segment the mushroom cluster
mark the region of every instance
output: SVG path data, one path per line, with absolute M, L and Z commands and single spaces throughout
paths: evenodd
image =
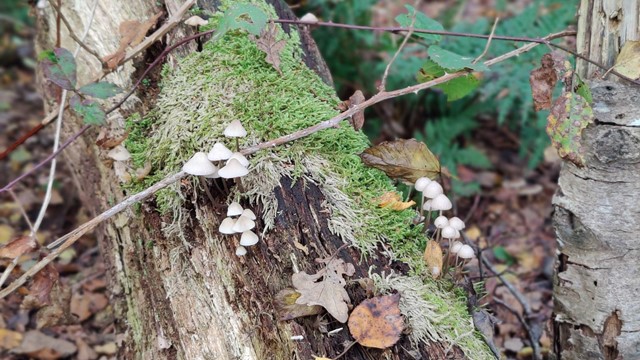
M 440 238 L 449 240 L 449 254 L 456 254 L 456 258 L 469 259 L 473 258 L 475 255 L 473 248 L 456 240 L 461 237 L 461 231 L 465 228 L 465 224 L 460 218 L 456 217 L 448 218 L 442 215 L 443 211 L 449 210 L 453 207 L 450 200 L 443 192 L 443 188 L 438 182 L 425 177 L 421 177 L 416 181 L 414 186 L 416 190 L 421 192 L 423 196 L 423 201 L 421 215 L 423 211 L 429 211 L 425 221 L 427 225 L 431 218 L 431 211 L 437 211 L 438 215 L 433 223 L 436 228 L 434 236 L 438 241 Z M 435 273 L 431 275 L 437 276 Z
M 241 256 L 245 255 L 247 252 L 246 247 L 252 246 L 258 243 L 259 239 L 258 235 L 251 230 L 255 228 L 256 216 L 252 210 L 248 209 L 243 209 L 241 205 L 236 202 L 232 202 L 229 206 L 227 212 L 227 216 L 221 223 L 219 227 L 220 233 L 228 235 L 237 234 L 241 234 L 240 239 L 240 244 L 236 249 L 236 255 Z

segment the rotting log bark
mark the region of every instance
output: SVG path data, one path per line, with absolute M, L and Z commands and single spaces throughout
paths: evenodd
M 123 335 L 123 344 L 118 357 L 124 359 L 312 359 L 314 355 L 336 357 L 350 337 L 346 329 L 331 337 L 318 331 L 321 325 L 331 330 L 345 325 L 332 322 L 327 316 L 327 325 L 316 318 L 285 322 L 278 321 L 273 298 L 278 291 L 291 285 L 290 278 L 295 268 L 313 273 L 320 267 L 313 259 L 335 255 L 354 264 L 357 270 L 355 277 L 364 277 L 372 264 L 380 270 L 405 270 L 401 264 L 380 263 L 382 257 L 373 256 L 365 261 L 352 249 L 337 250 L 343 245 L 342 240 L 328 232 L 322 194 L 314 184 L 294 183 L 285 177 L 276 191 L 279 211 L 276 228 L 246 257 L 234 256 L 237 239 L 214 235 L 225 210 L 220 207 L 224 199 L 218 196 L 214 205 L 194 189 L 184 189 L 193 196 L 185 202 L 186 206 L 197 204 L 189 212 L 188 227 L 181 228 L 186 244 L 177 237 L 166 238 L 160 229 L 167 219 L 160 216 L 152 202 L 145 203 L 137 210 L 130 209 L 99 229 L 100 248 L 106 262 L 111 286 L 111 299 L 116 313 L 118 333 Z M 99 131 L 91 131 L 64 152 L 84 204 L 94 215 L 123 198 L 123 192 L 106 156 L 107 150 L 93 145 Z M 118 46 L 118 26 L 123 20 L 137 19 L 144 21 L 160 10 L 154 0 L 101 1 L 86 42 L 102 55 L 113 53 Z M 383 358 L 407 359 L 415 355 L 424 359 L 465 358 L 457 348 L 446 350 L 442 344 L 421 345 L 417 350 L 405 337 L 400 344 L 385 352 L 355 346 L 348 354 L 348 359 Z M 126 114 L 152 104 L 152 99 L 141 97 L 132 99 L 109 119 L 109 125 L 101 131 L 112 138 L 124 133 Z M 55 16 L 50 8 L 39 15 L 39 49 L 51 48 L 55 42 Z M 85 26 L 92 2 L 64 2 L 63 10 L 77 33 Z M 100 73 L 99 63 L 83 53 L 78 60 L 80 66 L 79 83 L 83 84 Z M 127 65 L 106 79 L 126 88 L 131 86 L 135 71 L 133 66 Z M 307 60 L 328 82 L 326 67 L 308 37 Z M 63 138 L 77 131 L 82 125 L 80 120 L 66 113 Z M 364 291 L 351 284 L 348 289 L 354 303 L 364 298 Z M 62 46 L 72 50 L 75 46 L 63 28 Z M 179 2 L 169 0 L 164 3 L 170 13 L 181 6 Z M 304 341 L 291 341 L 291 335 L 304 335 Z M 169 42 L 178 37 L 174 31 L 165 40 Z M 143 55 L 136 66 L 145 67 Z M 47 93 L 49 105 L 56 101 Z M 280 4 L 275 9 L 289 11 Z M 150 49 L 147 54 L 157 53 L 158 49 Z
M 596 123 L 585 131 L 583 138 L 587 151 L 584 169 L 565 162 L 559 180 L 559 190 L 554 199 L 555 212 L 554 219 L 560 253 L 560 259 L 555 290 L 556 336 L 557 354 L 560 359 L 603 359 L 607 360 L 640 358 L 640 301 L 637 296 L 640 285 L 640 210 L 640 192 L 638 186 L 640 182 L 640 93 L 637 87 L 610 82 L 591 82 Z

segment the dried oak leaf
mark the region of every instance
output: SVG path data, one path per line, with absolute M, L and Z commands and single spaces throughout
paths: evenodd
M 278 40 L 277 39 L 279 28 L 275 23 L 272 23 L 263 29 L 259 37 L 252 36 L 252 38 L 256 43 L 257 47 L 266 54 L 266 62 L 272 65 L 277 71 L 282 76 L 282 72 L 280 68 L 281 59 L 280 58 L 280 54 L 286 46 L 286 42 L 284 39 Z
M 365 119 L 363 109 L 353 115 L 349 120 L 350 123 L 357 132 L 363 127 Z M 350 96 L 349 101 L 349 109 L 360 104 L 366 100 L 361 90 L 356 90 L 353 95 Z
M 376 145 L 365 150 L 360 156 L 363 162 L 368 166 L 376 168 L 383 171 L 391 178 L 398 178 L 406 182 L 413 183 L 420 177 L 427 177 L 434 180 L 441 172 L 441 167 L 439 161 L 428 148 L 425 144 L 414 139 L 397 139 L 399 140 L 384 142 Z
M 554 61 L 551 54 L 547 53 L 541 58 L 541 67 L 531 71 L 529 79 L 533 98 L 535 112 L 543 109 L 547 109 L 551 108 L 553 91 L 558 81 L 558 75 L 554 67 Z
M 348 321 L 348 325 L 350 332 L 354 338 L 360 345 L 373 348 L 384 349 L 392 346 L 400 340 L 400 336 L 405 327 L 404 320 L 400 312 L 399 305 L 400 294 L 393 294 L 365 300 L 354 309 L 351 314 Z
M 292 283 L 296 290 L 300 293 L 300 297 L 296 301 L 297 304 L 302 304 L 310 306 L 319 305 L 326 309 L 329 313 L 341 323 L 345 323 L 348 318 L 348 304 L 350 304 L 350 299 L 344 287 L 346 283 L 342 275 L 352 276 L 356 271 L 352 264 L 349 264 L 340 259 L 320 260 L 326 262 L 326 266 L 313 275 L 310 275 L 305 272 L 299 272 L 292 275 Z
M 126 49 L 129 47 L 134 47 L 140 43 L 145 37 L 150 28 L 154 26 L 163 13 L 159 12 L 144 22 L 141 22 L 137 20 L 130 20 L 122 22 L 119 27 L 119 32 L 121 36 L 118 49 L 112 54 L 105 56 L 102 60 L 105 64 L 107 69 L 115 69 L 126 56 Z
M 300 293 L 292 289 L 287 288 L 278 292 L 275 297 L 275 304 L 280 321 L 290 320 L 295 318 L 316 315 L 322 312 L 323 308 L 318 305 L 309 306 L 304 304 L 297 304 L 296 301 L 301 295 Z
M 36 249 L 38 245 L 37 244 L 34 237 L 28 236 L 26 235 L 15 238 L 5 245 L 4 247 L 0 248 L 0 258 L 4 258 L 13 259 L 17 258 Z
M 439 244 L 435 241 L 429 240 L 426 246 L 423 258 L 431 274 L 434 279 L 438 278 L 441 274 L 443 265 L 443 253 L 441 248 Z
M 408 202 L 403 202 L 401 199 L 400 194 L 394 191 L 390 191 L 373 200 L 378 204 L 379 207 L 387 208 L 398 211 L 404 210 L 416 204 L 415 201 L 412 200 Z

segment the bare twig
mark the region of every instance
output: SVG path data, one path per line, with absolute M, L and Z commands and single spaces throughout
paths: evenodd
M 499 298 L 493 297 L 492 301 L 502 306 L 518 318 L 519 321 L 527 333 L 529 339 L 532 344 L 532 348 L 534 352 L 534 360 L 542 359 L 540 350 L 539 345 L 539 340 L 537 340 L 535 335 L 528 323 L 521 314 Z
M 409 26 L 409 30 L 406 34 L 401 44 L 395 52 L 393 56 L 389 62 L 386 67 L 380 84 L 378 87 L 378 91 L 382 92 L 386 90 L 386 81 L 389 74 L 390 68 L 404 48 L 407 42 L 413 33 L 414 29 L 414 25 L 416 20 L 417 14 L 417 9 L 412 16 L 411 22 Z M 416 0 L 414 4 L 414 9 L 419 4 L 420 0 Z
M 90 54 L 94 56 L 101 64 L 102 62 L 100 56 L 97 52 L 86 45 L 83 40 L 84 35 L 82 39 L 77 36 L 73 30 L 73 28 L 62 12 L 61 9 L 55 0 L 48 0 L 50 4 L 55 11 L 57 15 L 62 21 L 67 29 L 71 38 L 81 47 Z
M 483 52 L 471 63 L 475 64 L 476 63 L 484 57 L 488 51 L 494 35 L 495 35 L 495 30 L 497 25 L 499 21 L 499 18 L 496 18 L 493 25 Z

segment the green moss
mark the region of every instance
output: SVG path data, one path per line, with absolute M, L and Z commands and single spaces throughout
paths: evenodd
M 241 120 L 250 135 L 239 142 L 242 148 L 294 132 L 335 116 L 340 102 L 333 88 L 324 84 L 320 78 L 302 62 L 297 32 L 287 35 L 281 31 L 279 36 L 288 42 L 281 56 L 282 76 L 265 60 L 265 56 L 243 31 L 231 31 L 217 41 L 205 44 L 203 51 L 187 55 L 173 68 L 165 67 L 159 96 L 155 108 L 143 119 L 132 117 L 127 122 L 130 134 L 125 145 L 132 155 L 134 164 L 139 167 L 150 161 L 153 172 L 141 182 L 129 184 L 129 191 L 136 192 L 181 169 L 182 164 L 196 151 L 205 151 L 218 141 L 233 145 L 221 135 L 227 124 L 236 119 Z M 230 194 L 232 199 L 243 199 L 262 205 L 266 233 L 273 225 L 277 210 L 277 203 L 273 191 L 283 176 L 317 184 L 325 195 L 327 208 L 331 215 L 328 226 L 331 231 L 358 248 L 367 255 L 382 241 L 390 251 L 389 255 L 410 264 L 416 273 L 422 270 L 422 251 L 425 241 L 420 228 L 412 225 L 413 211 L 396 211 L 378 208 L 373 199 L 386 192 L 395 190 L 390 181 L 382 172 L 364 166 L 358 155 L 370 145 L 365 135 L 344 122 L 337 127 L 322 131 L 292 143 L 254 154 L 251 158 L 250 174 L 242 179 L 246 192 Z M 442 291 L 424 300 L 445 314 L 452 315 L 441 321 L 434 333 L 447 332 L 451 329 L 474 332 L 466 311 L 445 311 L 448 305 L 464 307 L 464 301 L 455 302 Z M 179 230 L 183 197 L 177 184 L 156 194 L 156 201 L 161 211 L 173 213 L 176 222 L 165 229 L 165 233 Z M 482 345 L 479 341 L 473 345 L 458 343 L 465 351 Z M 218 16 L 210 18 L 213 27 Z M 442 338 L 453 341 L 454 337 L 447 335 Z M 435 285 L 426 279 L 430 290 Z M 269 7 L 269 16 L 275 15 Z

